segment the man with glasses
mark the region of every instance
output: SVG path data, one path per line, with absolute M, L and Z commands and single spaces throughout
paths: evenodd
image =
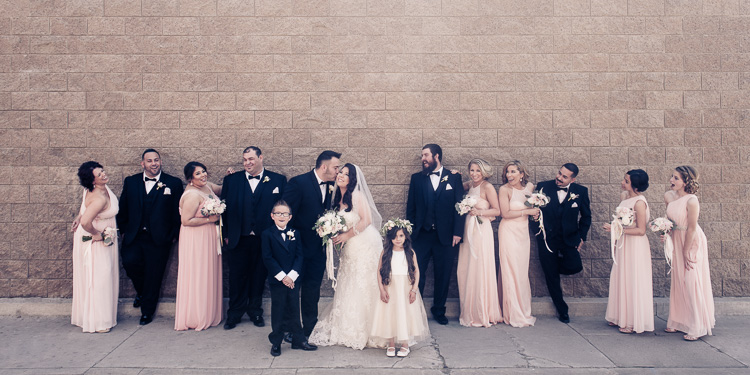
M 224 221 L 223 231 L 226 248 L 224 255 L 228 259 L 229 271 L 229 304 L 224 329 L 233 329 L 240 322 L 243 315 L 247 314 L 256 327 L 265 326 L 262 307 L 262 297 L 267 275 L 267 271 L 262 259 L 261 234 L 272 224 L 271 215 L 273 206 L 282 197 L 287 181 L 286 176 L 264 169 L 261 149 L 255 146 L 249 146 L 243 152 L 243 171 L 230 174 L 224 178 L 221 198 L 225 200 L 227 209 L 223 215 Z

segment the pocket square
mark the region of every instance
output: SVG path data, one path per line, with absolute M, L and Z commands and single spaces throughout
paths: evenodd
M 574 202 L 571 206 L 573 208 L 579 207 L 578 206 L 578 204 Z
M 452 186 L 449 184 L 446 186 L 446 190 L 453 190 Z
M 164 193 L 162 194 L 167 195 L 171 195 L 171 191 L 169 187 L 165 187 L 164 189 Z
M 277 186 L 272 192 L 272 194 L 279 194 L 279 189 Z

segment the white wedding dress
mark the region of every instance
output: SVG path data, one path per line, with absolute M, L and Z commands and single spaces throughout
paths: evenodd
M 321 346 L 341 345 L 362 350 L 368 343 L 375 304 L 379 297 L 377 278 L 379 259 L 383 248 L 382 239 L 374 224 L 380 220 L 369 219 L 372 223 L 346 242 L 340 253 L 337 284 L 332 302 L 321 312 L 320 317 L 309 338 L 309 342 Z M 373 217 L 366 198 L 360 191 L 354 191 L 352 198 L 352 208 L 351 212 L 339 211 L 345 219 L 348 226 L 353 227 L 359 223 L 361 214 L 365 218 Z

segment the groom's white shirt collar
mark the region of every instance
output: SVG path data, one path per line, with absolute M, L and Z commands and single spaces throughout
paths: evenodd
M 319 184 L 323 182 L 325 181 L 321 179 L 318 175 L 316 170 L 314 168 L 313 171 L 318 183 Z

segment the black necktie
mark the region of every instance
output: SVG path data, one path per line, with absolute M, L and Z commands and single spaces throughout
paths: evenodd
M 260 180 L 260 174 L 256 176 L 254 176 L 248 175 L 248 180 L 252 180 L 255 179 Z
M 152 181 L 156 182 L 157 181 L 156 178 L 153 178 L 145 177 L 145 182 Z

